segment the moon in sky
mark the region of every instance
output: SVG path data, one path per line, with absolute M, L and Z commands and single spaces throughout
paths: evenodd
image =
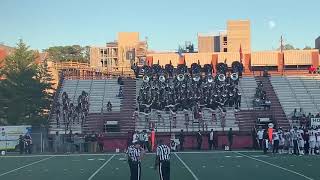
M 271 20 L 268 21 L 268 26 L 270 30 L 274 29 L 276 25 L 275 21 Z

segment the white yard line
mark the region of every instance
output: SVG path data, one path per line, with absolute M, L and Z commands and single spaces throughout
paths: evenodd
M 187 169 L 191 174 L 193 176 L 194 180 L 200 180 L 198 178 L 194 173 L 189 167 L 177 154 L 178 153 L 174 153 L 175 155 L 180 161 Z
M 33 165 L 39 163 L 50 159 L 54 157 L 55 156 L 50 156 L 52 157 L 45 158 L 35 162 L 25 165 L 15 169 L 9 171 L 4 173 L 0 174 L 0 177 L 5 175 L 19 170 Z
M 69 157 L 86 156 L 106 156 L 119 155 L 114 153 L 112 154 L 104 154 L 100 153 L 98 154 L 60 154 L 44 155 L 40 155 L 42 154 L 36 155 L 12 155 L 0 156 L 0 160 L 2 158 L 25 158 L 42 157 Z M 119 154 L 121 154 L 120 152 Z
M 99 168 L 88 178 L 88 180 L 92 180 L 96 174 L 98 174 L 100 170 L 104 168 L 115 156 L 115 154 L 113 155 Z
M 237 152 L 235 152 L 235 153 L 243 156 L 256 161 L 264 163 L 282 170 L 295 174 L 309 180 L 314 180 L 314 179 L 300 173 L 286 168 L 279 166 L 275 164 L 270 163 L 256 158 L 250 156 Z

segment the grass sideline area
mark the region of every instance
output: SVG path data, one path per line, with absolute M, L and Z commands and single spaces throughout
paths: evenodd
M 320 179 L 320 156 L 311 156 L 277 155 L 270 154 L 264 155 L 260 152 L 242 151 L 234 151 L 230 152 L 222 151 L 207 151 L 203 152 L 185 152 L 173 153 L 171 156 L 171 180 L 209 180 L 213 179 L 234 180 L 238 179 L 253 180 L 276 180 L 280 179 L 301 180 L 315 180 Z M 40 155 L 22 156 L 16 155 L 0 156 L 0 179 L 7 180 L 62 180 L 66 179 L 71 180 L 104 180 L 108 179 L 117 180 L 124 180 L 129 179 L 129 168 L 124 154 L 72 154 L 70 155 Z M 153 169 L 155 154 L 147 154 L 143 160 L 142 165 L 142 180 L 159 180 L 158 171 Z

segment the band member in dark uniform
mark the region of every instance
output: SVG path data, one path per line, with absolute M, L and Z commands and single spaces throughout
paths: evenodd
M 167 145 L 163 144 L 163 142 L 164 141 L 160 140 L 159 141 L 156 153 L 155 168 L 155 170 L 158 166 L 159 170 L 160 180 L 170 180 L 170 149 Z
M 128 160 L 131 176 L 130 175 L 130 180 L 141 180 L 141 160 L 144 154 L 144 150 L 140 147 L 140 142 L 136 141 L 133 145 L 129 146 L 128 151 Z

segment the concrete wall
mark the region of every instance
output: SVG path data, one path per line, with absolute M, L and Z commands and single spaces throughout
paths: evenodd
M 319 54 L 317 50 L 293 50 L 291 51 L 284 51 L 284 53 L 280 53 L 279 51 L 266 51 L 247 53 L 243 53 L 244 57 L 243 62 L 247 70 L 251 66 L 274 66 L 295 65 L 310 65 L 319 66 Z M 185 60 L 187 65 L 189 66 L 193 63 L 197 63 L 199 59 L 201 65 L 207 64 L 216 63 L 226 62 L 230 68 L 232 62 L 240 60 L 240 52 L 221 52 L 219 53 L 184 53 L 183 57 Z M 171 62 L 175 66 L 180 62 L 181 64 L 181 59 L 177 53 L 168 52 L 166 53 L 157 53 L 147 54 L 148 58 L 153 60 L 153 64 L 157 63 L 159 59 L 160 65 L 165 65 Z
M 192 63 L 198 63 L 198 59 L 200 63 L 203 67 L 204 64 L 211 64 L 212 58 L 212 53 L 186 53 L 184 54 L 183 54 L 185 58 L 187 66 L 189 66 L 190 67 Z
M 227 63 L 230 68 L 232 63 L 232 62 L 236 61 L 240 61 L 240 53 L 238 52 L 220 52 L 222 53 L 218 53 L 218 63 L 222 63 L 226 62 Z
M 312 52 L 316 52 L 316 50 L 298 50 L 300 51 L 294 50 L 287 50 L 289 51 L 284 51 L 284 64 L 287 65 L 312 65 Z
M 266 51 L 262 52 L 252 52 L 251 55 L 251 65 L 254 66 L 277 66 L 278 62 L 278 53 L 280 52 L 274 51 Z

